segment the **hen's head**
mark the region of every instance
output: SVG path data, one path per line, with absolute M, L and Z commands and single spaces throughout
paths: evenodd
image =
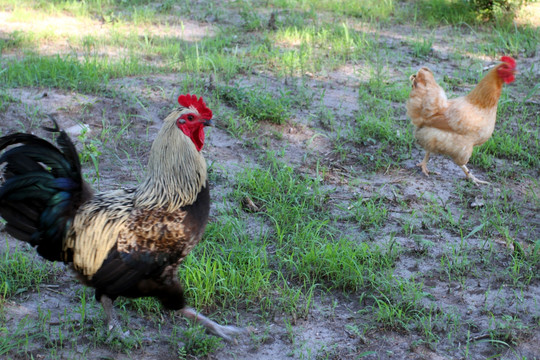
M 199 151 L 203 148 L 205 135 L 204 132 L 204 127 L 212 125 L 212 112 L 205 104 L 201 96 L 198 100 L 196 95 L 185 94 L 187 95 L 180 95 L 178 101 L 181 107 L 177 116 L 176 125 L 183 133 L 191 139 L 198 151 Z
M 515 79 L 516 68 L 516 64 L 515 60 L 511 57 L 507 56 L 503 56 L 501 59 L 502 63 L 498 65 L 497 69 L 497 73 L 500 78 L 507 84 L 508 84 L 514 81 Z
M 422 67 L 416 74 L 411 75 L 409 79 L 414 90 L 418 85 L 420 85 L 424 86 L 428 83 L 435 83 L 434 75 L 433 74 L 430 69 L 426 67 Z

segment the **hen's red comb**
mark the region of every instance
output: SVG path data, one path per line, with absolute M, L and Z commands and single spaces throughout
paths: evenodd
M 508 56 L 503 56 L 501 59 L 501 61 L 508 64 L 511 68 L 515 68 L 516 66 L 516 62 L 512 57 Z
M 207 119 L 211 119 L 213 115 L 211 110 L 207 107 L 201 96 L 198 100 L 196 95 L 185 94 L 187 95 L 181 95 L 178 97 L 178 101 L 181 106 L 188 108 L 192 106 L 198 111 L 202 118 Z

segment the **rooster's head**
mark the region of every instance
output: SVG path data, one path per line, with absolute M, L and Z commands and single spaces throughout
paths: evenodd
M 204 132 L 204 127 L 212 125 L 212 112 L 206 105 L 201 96 L 198 100 L 196 95 L 185 94 L 187 95 L 180 95 L 178 101 L 181 106 L 178 113 L 176 121 L 176 126 L 187 136 L 191 139 L 198 151 L 199 151 L 203 148 L 205 135 Z
M 206 162 L 200 151 L 203 147 L 205 138 L 204 127 L 212 124 L 212 111 L 207 107 L 202 98 L 198 98 L 194 95 L 187 94 L 179 96 L 178 101 L 180 106 L 174 110 L 164 119 L 163 124 L 154 141 L 151 148 L 148 163 L 148 169 L 146 179 L 140 185 L 135 196 L 137 207 L 144 207 L 151 208 L 166 207 L 168 211 L 175 211 L 186 205 L 193 204 L 202 188 L 206 186 L 207 178 Z

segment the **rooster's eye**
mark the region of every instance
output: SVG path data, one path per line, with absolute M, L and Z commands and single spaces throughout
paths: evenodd
M 193 115 L 188 115 L 187 118 L 189 121 L 193 121 L 194 117 Z

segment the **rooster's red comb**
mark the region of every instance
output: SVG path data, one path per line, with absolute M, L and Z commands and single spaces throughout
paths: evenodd
M 198 100 L 196 95 L 185 94 L 187 95 L 181 95 L 177 98 L 180 105 L 186 108 L 193 106 L 199 113 L 204 119 L 211 119 L 213 115 L 211 110 L 207 107 L 201 96 Z
M 508 64 L 511 68 L 515 68 L 516 66 L 516 62 L 512 57 L 508 56 L 502 56 L 501 61 Z

